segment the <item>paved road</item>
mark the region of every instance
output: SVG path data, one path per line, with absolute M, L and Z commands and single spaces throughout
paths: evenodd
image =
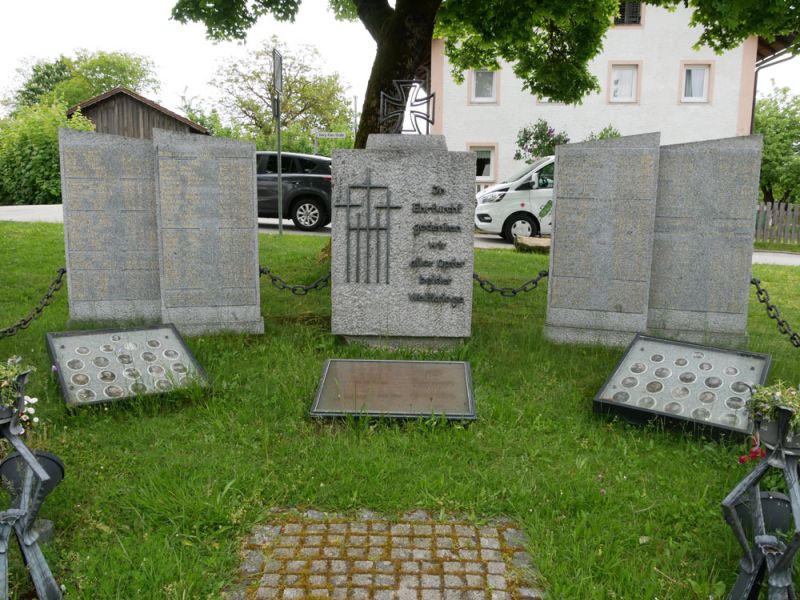
M 63 222 L 62 205 L 25 205 L 23 206 L 0 206 L 0 221 L 53 222 Z M 795 253 L 756 251 L 753 256 L 753 264 L 770 264 L 788 266 L 800 266 L 800 253 Z M 486 234 L 474 234 L 474 247 L 488 249 L 496 248 L 505 249 L 511 249 L 511 245 L 498 236 Z M 326 227 L 316 232 L 304 232 L 297 229 L 290 220 L 284 220 L 284 232 L 295 234 L 322 236 L 330 235 L 330 228 Z M 262 234 L 278 234 L 278 219 L 259 219 L 259 229 Z

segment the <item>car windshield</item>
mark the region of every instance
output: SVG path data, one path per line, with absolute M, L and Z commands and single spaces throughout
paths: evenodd
M 506 180 L 505 180 L 500 183 L 508 183 L 516 181 L 520 179 L 532 171 L 536 169 L 541 165 L 546 162 L 551 158 L 549 156 L 540 159 L 531 164 L 525 166 L 523 169 L 516 173 Z

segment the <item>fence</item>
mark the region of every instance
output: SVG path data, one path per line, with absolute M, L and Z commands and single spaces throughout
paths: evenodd
M 792 244 L 800 244 L 800 205 L 794 204 L 766 204 L 758 203 L 756 214 L 756 241 L 762 241 Z

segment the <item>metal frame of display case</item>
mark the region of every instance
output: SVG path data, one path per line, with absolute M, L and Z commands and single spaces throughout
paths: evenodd
M 756 383 L 760 385 L 765 383 L 771 363 L 771 356 L 767 354 L 721 348 L 665 339 L 641 334 L 637 334 L 611 372 L 593 399 L 593 406 L 596 413 L 608 415 L 618 415 L 631 422 L 639 424 L 644 424 L 654 419 L 662 420 L 666 424 L 677 426 L 690 424 L 710 433 L 732 433 L 740 435 L 749 435 L 752 431 L 752 421 L 746 430 L 728 426 L 719 423 L 704 421 L 681 415 L 675 415 L 635 405 L 626 405 L 604 399 L 602 395 L 627 360 L 635 346 L 643 341 L 662 343 L 698 351 L 710 351 L 752 358 L 763 362 L 763 367 Z
M 78 407 L 117 401 L 139 396 L 163 395 L 182 388 L 176 387 L 165 391 L 156 390 L 150 391 L 145 394 L 124 395 L 119 398 L 102 398 L 79 404 L 69 402 L 68 388 L 70 384 L 65 378 L 65 370 L 58 360 L 55 345 L 59 339 L 90 335 L 119 334 L 123 335 L 127 332 L 138 332 L 157 329 L 169 329 L 177 342 L 185 351 L 186 360 L 190 362 L 195 374 L 191 382 L 204 386 L 208 384 L 208 378 L 204 370 L 176 328 L 172 323 L 147 326 L 73 331 L 54 333 L 50 332 L 46 333 L 47 350 L 51 360 L 52 365 L 56 367 L 60 389 L 66 404 L 72 407 Z

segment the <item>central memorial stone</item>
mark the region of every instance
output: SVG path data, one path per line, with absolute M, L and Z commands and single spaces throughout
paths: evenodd
M 473 251 L 472 244 L 474 191 L 473 186 L 474 152 L 447 152 L 444 136 L 408 136 L 392 134 L 372 134 L 365 150 L 337 150 L 333 154 L 334 194 L 332 224 L 332 333 L 378 345 L 415 345 L 436 347 L 451 344 L 471 335 Z

